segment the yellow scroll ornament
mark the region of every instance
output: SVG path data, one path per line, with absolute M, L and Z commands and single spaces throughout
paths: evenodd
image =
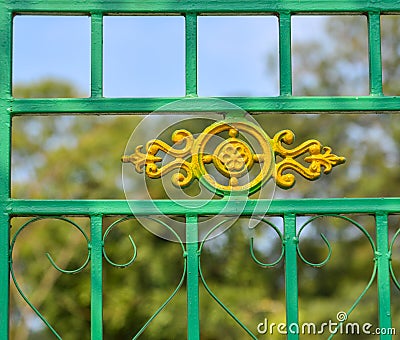
M 328 174 L 334 166 L 344 163 L 346 158 L 337 156 L 331 153 L 331 148 L 324 146 L 317 140 L 309 140 L 292 149 L 286 149 L 282 144 L 291 145 L 295 139 L 292 131 L 286 130 L 277 133 L 272 139 L 257 125 L 247 121 L 243 122 L 236 121 L 232 122 L 223 121 L 212 124 L 195 138 L 189 131 L 181 129 L 175 131 L 172 135 L 173 146 L 157 139 L 147 142 L 144 153 L 142 145 L 137 146 L 135 152 L 129 156 L 122 156 L 122 163 L 132 163 L 138 173 L 142 173 L 144 168 L 148 178 L 159 178 L 173 170 L 178 170 L 172 177 L 172 181 L 175 186 L 184 188 L 190 185 L 197 178 L 204 186 L 222 196 L 228 195 L 232 193 L 244 193 L 250 195 L 257 191 L 273 176 L 278 186 L 285 189 L 291 188 L 295 183 L 295 176 L 287 171 L 298 173 L 308 180 L 314 180 L 320 177 L 322 173 Z M 212 153 L 205 152 L 206 146 L 215 136 L 226 133 L 229 137 L 218 144 Z M 228 179 L 228 183 L 219 183 L 207 170 L 206 164 L 213 164 L 216 170 L 224 177 Z M 256 153 L 252 147 L 244 140 L 239 137 L 244 134 L 256 140 L 260 152 Z M 172 161 L 164 165 L 160 164 L 164 158 L 157 155 L 160 151 L 174 158 Z M 252 179 L 243 184 L 243 180 L 249 178 L 248 174 L 256 163 L 258 172 Z M 308 168 L 295 159 L 305 154 L 309 154 L 303 158 L 303 163 L 309 163 Z M 278 163 L 274 162 L 278 157 L 282 158 Z

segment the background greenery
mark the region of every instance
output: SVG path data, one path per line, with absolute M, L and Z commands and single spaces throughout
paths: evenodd
M 142 118 L 138 117 L 16 117 L 13 122 L 13 198 L 65 198 L 76 199 L 99 198 L 124 198 L 119 163 L 130 135 Z M 332 147 L 336 153 L 347 158 L 347 165 L 336 168 L 332 174 L 312 183 L 299 179 L 294 189 L 287 191 L 278 189 L 274 197 L 350 197 L 399 196 L 400 174 L 398 170 L 399 159 L 400 127 L 397 114 L 377 114 L 367 115 L 348 114 L 312 115 L 268 114 L 255 117 L 270 136 L 285 128 L 295 131 L 298 141 L 315 138 Z M 77 275 L 60 274 L 48 262 L 43 254 L 50 252 L 60 267 L 70 269 L 78 268 L 86 257 L 86 244 L 81 235 L 63 222 L 52 221 L 33 224 L 21 234 L 14 252 L 14 264 L 18 280 L 32 302 L 65 339 L 90 339 L 90 274 L 88 269 Z M 138 258 L 132 266 L 121 270 L 104 263 L 104 339 L 130 339 L 171 293 L 179 281 L 183 265 L 180 246 L 154 236 L 134 221 L 124 222 L 112 233 L 106 245 L 108 253 L 115 263 L 128 261 L 132 253 L 127 235 L 132 234 L 138 247 Z M 318 262 L 326 258 L 327 250 L 319 236 L 322 231 L 332 243 L 333 255 L 327 265 L 317 270 L 299 262 L 300 321 L 320 324 L 330 319 L 335 321 L 337 312 L 347 310 L 366 286 L 372 272 L 373 256 L 367 240 L 355 227 L 334 218 L 324 218 L 308 227 L 301 240 L 301 250 L 308 260 Z M 215 292 L 253 332 L 264 319 L 277 323 L 285 321 L 284 280 L 282 263 L 271 269 L 262 269 L 253 262 L 249 254 L 249 234 L 244 223 L 238 222 L 222 236 L 207 243 L 201 260 L 207 282 Z M 324 29 L 325 42 L 308 42 L 294 46 L 294 89 L 296 95 L 352 95 L 367 94 L 368 74 L 366 26 L 348 18 L 334 17 L 327 20 Z M 186 297 L 184 288 L 143 334 L 143 339 L 182 339 L 186 337 Z M 400 24 L 396 17 L 386 17 L 382 25 L 385 94 L 399 95 Z M 241 339 L 247 336 L 201 288 L 201 313 L 202 339 Z M 12 310 L 11 339 L 50 339 L 54 338 L 19 296 L 12 285 L 11 306 Z M 71 84 L 49 79 L 30 84 L 16 84 L 14 91 L 15 97 L 76 97 L 80 92 Z M 280 244 L 276 235 L 262 224 L 256 231 L 256 254 L 261 260 L 272 261 L 280 255 Z M 351 321 L 377 325 L 377 301 L 376 288 L 374 284 L 351 316 Z M 400 324 L 399 292 L 393 288 L 392 309 L 394 326 Z M 358 221 L 374 236 L 374 219 L 369 216 L 351 216 Z M 390 216 L 391 236 L 397 230 L 399 222 L 397 216 Z M 12 233 L 27 219 L 13 218 Z M 76 222 L 88 232 L 88 219 L 74 218 Z M 395 270 L 400 266 L 397 250 L 394 257 Z M 281 218 L 273 218 L 273 222 L 282 230 Z M 107 217 L 104 222 L 105 228 L 114 221 Z M 358 339 L 371 339 L 375 337 L 359 335 Z M 267 59 L 270 68 L 277 61 Z M 143 139 L 148 140 L 149 132 L 143 132 Z M 307 218 L 298 218 L 299 227 Z M 320 339 L 321 335 L 301 337 Z M 277 334 L 270 338 L 285 338 Z

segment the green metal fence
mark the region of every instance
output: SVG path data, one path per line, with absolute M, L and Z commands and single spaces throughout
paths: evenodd
M 224 207 L 224 201 L 211 201 L 195 211 L 183 208 L 175 202 L 159 200 L 154 203 L 139 200 L 132 205 L 125 201 L 111 200 L 24 200 L 11 198 L 11 125 L 13 117 L 27 115 L 55 115 L 76 114 L 81 115 L 146 114 L 180 98 L 103 98 L 103 16 L 125 14 L 132 15 L 180 15 L 185 18 L 186 56 L 186 97 L 194 105 L 203 100 L 197 96 L 197 18 L 201 15 L 231 15 L 244 14 L 273 15 L 279 17 L 279 49 L 280 95 L 276 97 L 228 97 L 222 98 L 252 113 L 282 112 L 323 113 L 347 112 L 354 113 L 395 112 L 400 109 L 400 97 L 384 96 L 382 89 L 382 72 L 380 26 L 381 15 L 400 13 L 400 4 L 395 1 L 338 0 L 334 1 L 308 1 L 287 0 L 252 1 L 248 0 L 216 1 L 134 0 L 112 1 L 47 1 L 1 0 L 0 5 L 0 137 L 1 144 L 0 163 L 0 203 L 1 207 L 0 224 L 0 339 L 9 338 L 9 303 L 11 252 L 13 245 L 10 239 L 10 218 L 22 216 L 40 217 L 87 216 L 91 222 L 88 261 L 91 273 L 91 339 L 103 339 L 102 304 L 102 277 L 104 236 L 102 232 L 103 216 L 156 215 L 160 213 L 167 215 L 181 215 L 186 217 L 186 240 L 182 240 L 184 263 L 184 275 L 177 289 L 186 281 L 188 305 L 187 319 L 188 339 L 200 339 L 199 308 L 199 284 L 202 278 L 200 263 L 201 247 L 198 237 L 198 217 L 202 215 L 217 215 L 224 209 L 224 215 L 237 215 L 235 204 Z M 43 14 L 60 14 L 89 15 L 91 19 L 91 94 L 90 98 L 68 99 L 17 99 L 12 97 L 12 46 L 13 16 L 20 15 Z M 369 96 L 351 97 L 298 97 L 292 95 L 291 17 L 295 14 L 349 14 L 366 15 L 368 19 L 370 90 Z M 400 198 L 375 198 L 370 199 L 327 199 L 273 200 L 266 215 L 283 217 L 284 231 L 282 238 L 286 293 L 286 324 L 298 324 L 298 277 L 297 264 L 301 255 L 298 246 L 299 233 L 295 218 L 303 215 L 322 216 L 328 215 L 341 216 L 358 213 L 375 216 L 376 225 L 376 239 L 372 238 L 362 227 L 353 222 L 368 238 L 373 252 L 374 271 L 366 290 L 376 281 L 379 307 L 379 328 L 389 330 L 392 326 L 390 281 L 400 288 L 391 265 L 391 251 L 399 231 L 389 240 L 388 215 L 400 213 Z M 265 215 L 264 211 L 252 200 L 247 200 L 241 215 Z M 287 338 L 292 340 L 300 338 L 299 334 L 289 332 Z M 382 332 L 379 339 L 392 339 L 393 335 Z M 258 337 L 246 328 L 250 338 Z

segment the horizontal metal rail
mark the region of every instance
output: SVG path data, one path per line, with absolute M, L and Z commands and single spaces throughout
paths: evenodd
M 203 0 L 191 1 L 169 0 L 122 0 L 112 1 L 80 0 L 74 1 L 42 0 L 36 1 L 14 0 L 5 1 L 9 8 L 17 12 L 46 12 L 67 13 L 74 13 L 78 12 L 85 13 L 96 11 L 110 14 L 129 13 L 166 13 L 177 14 L 185 12 L 216 14 L 226 13 L 226 14 L 249 13 L 276 13 L 282 11 L 288 11 L 298 13 L 314 13 L 337 12 L 341 13 L 348 12 L 357 12 L 362 13 L 366 11 L 377 10 L 388 12 L 399 11 L 399 5 L 397 1 L 385 0 L 381 1 L 361 0 L 352 0 L 354 1 L 340 0 L 335 1 L 329 0 L 322 1 L 304 0 L 300 1 L 296 0 L 275 1 L 273 0 L 238 0 L 216 1 Z
M 340 113 L 344 112 L 365 114 L 366 113 L 387 112 L 400 112 L 400 97 L 386 96 L 340 97 L 306 97 L 282 96 L 280 97 L 218 97 L 222 99 L 236 105 L 251 113 L 264 112 L 305 113 L 315 113 L 319 112 Z M 55 99 L 18 99 L 10 100 L 8 109 L 11 115 L 15 116 L 27 114 L 105 114 L 145 114 L 156 110 L 163 106 L 186 97 L 175 97 L 173 98 L 85 98 L 79 99 L 75 98 Z M 202 98 L 185 98 L 188 102 L 186 113 L 197 111 L 196 104 L 208 99 Z M 210 107 L 208 111 L 214 111 L 216 107 Z M 179 105 L 179 111 L 183 106 Z
M 182 215 L 193 213 L 193 207 L 196 207 L 196 215 L 214 215 L 218 214 L 235 215 L 263 214 L 274 215 L 294 214 L 298 215 L 317 214 L 354 214 L 358 213 L 367 214 L 385 213 L 390 214 L 400 213 L 400 198 L 335 198 L 333 199 L 306 199 L 272 200 L 268 208 L 269 201 L 257 200 L 248 200 L 244 202 L 240 200 L 214 200 L 206 202 L 200 201 L 179 201 L 161 200 L 147 201 L 139 200 L 135 201 L 115 200 L 26 200 L 12 199 L 8 201 L 6 210 L 11 216 L 34 215 L 91 215 L 95 214 L 112 215 L 137 215 L 176 214 Z

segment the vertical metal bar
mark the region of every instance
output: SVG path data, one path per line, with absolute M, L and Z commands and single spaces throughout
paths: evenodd
M 13 15 L 2 2 L 0 5 L 0 32 L 1 30 L 0 39 L 0 99 L 8 99 L 11 97 L 12 85 L 12 35 Z
M 388 217 L 386 213 L 380 213 L 376 215 L 377 245 L 377 251 L 376 258 L 378 269 L 378 295 L 379 317 L 379 327 L 383 330 L 389 330 L 391 327 L 391 303 L 390 280 L 390 269 L 389 265 L 390 259 L 388 232 Z M 381 334 L 379 339 L 392 339 L 391 334 Z
M 291 15 L 288 11 L 284 13 L 280 13 L 279 18 L 279 60 L 280 82 L 280 96 L 288 96 L 292 95 L 292 66 L 291 43 Z
M 12 14 L 3 3 L 0 6 L 0 100 L 0 141 L 1 145 L 0 160 L 0 284 L 0 339 L 8 339 L 9 335 L 9 284 L 10 280 L 9 267 L 9 259 L 10 219 L 7 210 L 7 202 L 11 195 L 11 113 L 9 109 L 12 86 Z
M 199 257 L 198 248 L 199 244 L 198 239 L 198 219 L 197 215 L 186 215 L 186 240 L 187 262 L 187 302 L 188 340 L 200 340 L 199 308 Z
M 102 215 L 93 215 L 91 218 L 91 339 L 99 340 L 103 338 L 102 292 L 103 291 L 102 270 L 103 243 L 102 240 Z
M 11 171 L 10 167 L 11 165 L 10 159 L 11 151 L 11 111 L 9 107 L 11 95 L 12 87 L 12 14 L 5 9 L 0 7 L 0 82 L 0 102 L 1 108 L 0 117 L 1 121 L 0 136 L 1 145 L 0 160 L 0 197 L 1 203 L 5 203 L 11 195 L 10 175 Z
M 193 13 L 187 13 L 185 19 L 185 34 L 186 62 L 185 69 L 186 91 L 186 96 L 197 96 L 197 14 Z
M 370 95 L 383 95 L 382 76 L 382 67 L 381 44 L 381 36 L 380 13 L 378 12 L 368 12 L 368 26 L 369 48 L 369 79 Z
M 9 252 L 10 232 L 10 219 L 7 210 L 7 200 L 10 193 L 10 160 L 11 134 L 10 130 L 11 122 L 10 116 L 6 114 L 7 108 L 4 104 L 0 104 L 0 139 L 1 143 L 0 164 L 0 220 L 0 300 L 0 339 L 8 339 L 9 325 L 9 281 L 10 276 L 9 271 L 9 264 L 10 256 Z
M 287 336 L 287 340 L 295 340 L 299 339 L 298 307 L 298 283 L 297 260 L 297 246 L 298 242 L 296 232 L 296 216 L 293 214 L 288 214 L 284 216 L 285 240 L 285 272 L 286 314 Z
M 91 97 L 103 97 L 103 17 L 102 13 L 92 13 L 91 16 Z

